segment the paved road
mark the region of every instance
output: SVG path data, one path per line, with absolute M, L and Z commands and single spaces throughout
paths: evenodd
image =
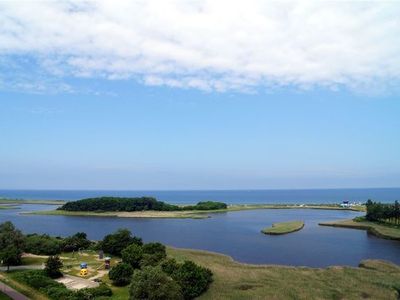
M 29 298 L 28 298 L 24 295 L 15 290 L 2 282 L 0 282 L 0 288 L 1 292 L 2 292 L 7 295 L 11 298 L 15 300 L 29 300 Z

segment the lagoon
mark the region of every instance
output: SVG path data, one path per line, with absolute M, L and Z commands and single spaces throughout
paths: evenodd
M 85 231 L 90 239 L 101 239 L 105 235 L 121 228 L 128 228 L 136 235 L 142 237 L 145 242 L 158 241 L 174 247 L 191 248 L 218 252 L 231 256 L 236 260 L 241 262 L 259 264 L 274 264 L 317 267 L 323 267 L 333 265 L 347 265 L 356 266 L 361 260 L 369 258 L 384 259 L 400 264 L 400 242 L 381 239 L 367 233 L 366 231 L 318 226 L 319 222 L 353 218 L 363 214 L 351 211 L 300 209 L 264 209 L 212 214 L 210 219 L 138 219 L 124 218 L 20 215 L 24 211 L 55 209 L 50 205 L 21 205 L 21 209 L 0 210 L 0 222 L 11 221 L 25 233 L 45 233 L 57 236 L 65 236 L 81 231 Z M 260 230 L 275 223 L 295 220 L 304 220 L 306 226 L 300 231 L 280 236 L 265 236 Z

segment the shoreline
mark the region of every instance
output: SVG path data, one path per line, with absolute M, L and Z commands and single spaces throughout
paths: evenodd
M 312 209 L 337 210 L 363 212 L 365 211 L 365 206 L 357 206 L 345 208 L 335 204 L 323 204 L 319 205 L 315 204 L 300 205 L 290 204 L 246 204 L 238 205 L 229 205 L 227 209 L 213 210 L 199 210 L 177 211 L 137 211 L 129 212 L 107 211 L 102 212 L 88 211 L 75 211 L 53 210 L 40 211 L 22 212 L 19 214 L 26 215 L 48 215 L 65 216 L 98 217 L 136 218 L 182 218 L 203 219 L 211 217 L 209 214 L 234 212 L 239 211 L 265 209 Z
M 329 222 L 322 222 L 317 225 L 344 228 L 363 230 L 365 230 L 370 233 L 380 238 L 392 240 L 400 241 L 400 228 L 393 227 L 375 223 L 368 221 L 363 221 L 357 222 L 351 219 L 342 220 Z

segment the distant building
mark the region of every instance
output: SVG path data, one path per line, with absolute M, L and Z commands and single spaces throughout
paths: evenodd
M 350 207 L 351 206 L 349 202 L 350 201 L 343 201 L 342 204 L 339 205 L 342 207 Z

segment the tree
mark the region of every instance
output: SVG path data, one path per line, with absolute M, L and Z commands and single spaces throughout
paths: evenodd
M 143 257 L 143 250 L 141 246 L 136 244 L 131 244 L 122 251 L 122 261 L 128 264 L 133 268 L 140 268 L 140 263 Z
M 51 237 L 45 234 L 44 235 L 32 234 L 26 236 L 25 247 L 25 251 L 31 253 L 41 255 L 55 255 L 61 253 L 62 245 L 62 240 L 58 238 Z
M 170 277 L 162 271 L 160 267 L 146 267 L 142 270 L 136 270 L 133 276 L 132 281 L 130 288 L 130 300 L 138 299 L 165 300 L 178 300 L 183 298 L 180 286 Z
M 148 243 L 143 245 L 143 257 L 140 265 L 143 267 L 144 266 L 155 266 L 159 264 L 160 262 L 166 258 L 166 248 L 163 244 L 156 242 L 158 243 Z
M 91 245 L 91 241 L 87 239 L 87 234 L 83 232 L 79 232 L 74 235 L 68 237 L 63 240 L 63 250 L 67 252 L 77 251 L 80 249 L 85 249 L 87 248 Z
M 110 270 L 109 274 L 109 278 L 112 280 L 114 285 L 120 286 L 124 286 L 130 283 L 133 272 L 133 268 L 128 264 L 123 262 L 118 264 Z
M 106 235 L 99 245 L 102 250 L 107 253 L 115 255 L 120 256 L 123 249 L 124 249 L 131 244 L 136 244 L 141 246 L 143 243 L 141 239 L 137 237 L 133 237 L 131 233 L 128 229 L 119 229 L 118 231 L 112 234 Z
M 61 270 L 61 269 L 63 266 L 63 264 L 59 257 L 60 256 L 49 256 L 45 263 L 45 272 L 49 277 L 54 278 L 58 278 L 63 276 Z
M 21 256 L 24 248 L 25 240 L 24 236 L 20 231 L 16 229 L 10 221 L 0 224 L 0 258 L 4 265 L 6 265 L 8 271 L 10 265 L 17 265 L 21 263 Z
M 183 295 L 185 299 L 192 299 L 197 297 L 207 290 L 208 286 L 212 281 L 212 272 L 208 269 L 197 265 L 191 261 L 186 261 L 174 272 L 173 272 L 172 276 L 181 287 Z

